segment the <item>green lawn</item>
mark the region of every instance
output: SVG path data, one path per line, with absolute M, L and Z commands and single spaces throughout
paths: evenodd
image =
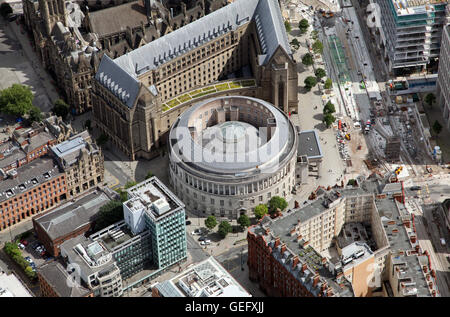
M 192 99 L 193 98 L 188 95 L 190 94 L 185 94 L 183 95 L 179 97 L 178 96 L 178 100 L 179 100 L 183 103 Z
M 243 80 L 245 81 L 241 81 L 241 85 L 244 87 L 255 86 L 256 84 L 254 80 Z
M 228 90 L 229 88 L 229 87 L 228 83 L 223 83 L 225 84 L 220 84 L 215 86 L 217 90 L 217 91 L 221 91 Z
M 213 85 L 203 88 L 197 89 L 194 91 L 186 93 L 178 97 L 176 97 L 164 104 L 162 108 L 163 112 L 170 110 L 170 109 L 190 100 L 204 96 L 216 92 L 242 88 L 247 87 L 256 86 L 255 80 L 243 80 L 241 81 L 234 81 Z

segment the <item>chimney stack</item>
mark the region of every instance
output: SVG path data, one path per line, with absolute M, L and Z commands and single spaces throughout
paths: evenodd
M 281 245 L 281 253 L 284 253 L 286 250 L 286 244 L 283 243 L 282 247 Z
M 297 237 L 297 242 L 298 242 L 302 239 L 302 235 L 300 233 Z
M 298 201 L 295 201 L 295 206 L 293 207 L 298 208 L 300 207 L 298 206 L 300 206 Z
M 302 266 L 302 272 L 305 272 L 307 269 L 307 265 L 305 262 Z
M 274 246 L 275 248 L 279 246 L 280 244 L 280 239 L 278 236 L 275 240 L 275 245 Z
M 294 236 L 296 231 L 296 228 L 295 227 L 291 229 L 290 232 L 290 236 Z
M 293 268 L 295 268 L 299 262 L 299 260 L 298 256 L 294 256 L 293 261 L 292 269 Z
M 316 274 L 313 279 L 313 287 L 316 287 L 319 281 L 319 276 L 320 275 Z

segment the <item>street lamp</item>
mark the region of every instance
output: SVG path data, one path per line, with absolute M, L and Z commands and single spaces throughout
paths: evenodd
M 241 271 L 244 271 L 243 262 L 243 252 L 244 248 L 241 248 L 240 257 L 241 255 Z

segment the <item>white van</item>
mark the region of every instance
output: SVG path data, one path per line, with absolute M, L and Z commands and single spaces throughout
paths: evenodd
M 358 122 L 354 122 L 354 128 L 358 130 L 361 130 L 361 126 L 360 122 L 356 121 Z

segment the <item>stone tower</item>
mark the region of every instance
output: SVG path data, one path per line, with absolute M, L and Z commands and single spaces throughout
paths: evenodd
M 65 6 L 65 0 L 39 0 L 39 9 L 41 13 L 41 16 L 44 21 L 46 29 L 48 35 L 50 35 L 52 30 L 54 26 L 57 22 L 62 22 L 66 27 L 67 23 L 67 12 Z

